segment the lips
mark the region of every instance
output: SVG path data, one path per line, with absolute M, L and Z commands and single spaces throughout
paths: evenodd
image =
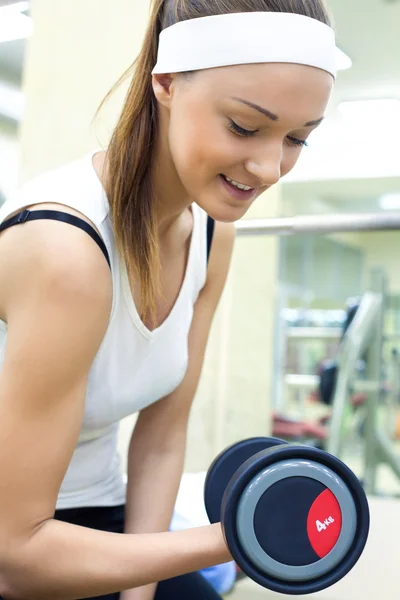
M 233 185 L 227 181 L 224 175 L 220 174 L 219 179 L 226 193 L 228 193 L 230 197 L 236 200 L 246 201 L 250 200 L 255 197 L 256 193 L 256 189 L 252 188 L 249 190 L 243 190 Z
M 230 184 L 234 187 L 241 190 L 241 191 L 245 191 L 248 192 L 254 190 L 255 188 L 246 184 L 244 184 L 240 182 L 235 181 L 223 174 L 221 174 L 224 179 Z M 234 184 L 239 184 L 240 186 L 244 186 L 247 188 L 251 188 L 249 189 L 243 189 L 243 187 L 240 187 L 237 185 Z

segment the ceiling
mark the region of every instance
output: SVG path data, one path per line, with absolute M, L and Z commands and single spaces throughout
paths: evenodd
M 0 43 L 0 80 L 4 79 L 14 83 L 20 85 L 22 80 L 26 45 L 26 40 L 16 40 L 14 41 Z M 0 0 L 0 7 L 10 5 L 17 1 L 15 0 Z M 29 9 L 22 13 L 28 15 L 29 15 Z
M 352 58 L 353 66 L 350 70 L 341 72 L 338 77 L 334 100 L 343 100 L 400 96 L 400 60 L 399 51 L 400 29 L 400 0 L 326 0 L 333 14 L 336 25 L 338 46 Z
M 20 85 L 22 78 L 26 44 L 24 40 L 17 40 L 13 41 L 0 43 L 0 78 L 12 81 Z

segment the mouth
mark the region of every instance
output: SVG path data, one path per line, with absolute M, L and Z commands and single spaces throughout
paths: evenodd
M 248 200 L 254 196 L 257 191 L 257 189 L 245 185 L 235 181 L 220 173 L 219 178 L 225 190 L 229 192 L 231 196 L 237 199 L 244 200 Z

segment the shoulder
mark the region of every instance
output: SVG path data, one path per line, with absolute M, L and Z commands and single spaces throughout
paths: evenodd
M 95 171 L 89 154 L 81 158 L 46 171 L 33 177 L 20 186 L 3 205 L 0 209 L 0 222 L 4 221 L 12 213 L 22 208 L 40 203 L 56 203 L 66 206 L 84 213 L 90 220 L 98 225 L 103 221 L 108 212 L 108 206 L 103 195 L 103 189 Z
M 215 237 L 216 243 L 220 244 L 225 247 L 227 246 L 232 249 L 236 233 L 236 227 L 234 223 L 225 223 L 217 221 L 215 223 Z
M 214 232 L 210 254 L 210 269 L 213 270 L 213 267 L 216 265 L 221 267 L 227 259 L 229 260 L 233 250 L 234 243 L 236 232 L 236 226 L 232 223 L 226 223 L 215 221 Z
M 3 316 L 13 302 L 42 297 L 44 303 L 99 303 L 106 306 L 111 302 L 112 288 L 112 281 L 109 267 L 102 253 L 91 237 L 80 229 L 66 224 L 52 221 L 34 221 L 18 225 L 2 232 L 0 236 L 0 309 Z
M 9 206 L 25 203 L 34 203 L 38 201 L 44 202 L 48 200 L 49 194 L 54 202 L 54 193 L 59 189 L 68 184 L 71 185 L 71 180 L 78 167 L 79 161 L 75 162 L 63 165 L 56 168 L 46 170 L 27 179 L 11 196 L 2 207 L 0 212 L 0 216 L 5 213 Z

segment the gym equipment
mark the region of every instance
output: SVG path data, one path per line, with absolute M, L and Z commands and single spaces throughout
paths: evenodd
M 273 436 L 282 438 L 288 442 L 303 443 L 324 449 L 324 445 L 327 439 L 328 431 L 322 419 L 318 422 L 306 421 L 290 418 L 273 412 L 272 419 L 272 432 Z
M 289 443 L 279 439 L 258 437 L 236 443 L 219 454 L 210 467 L 205 482 L 204 496 L 207 513 L 211 523 L 221 522 L 227 544 L 234 559 L 244 573 L 259 584 L 278 593 L 294 595 L 315 593 L 329 587 L 344 577 L 354 566 L 363 552 L 369 534 L 369 511 L 367 499 L 359 481 L 350 469 L 335 457 L 315 448 Z
M 341 345 L 337 377 L 332 405 L 332 415 L 327 443 L 327 451 L 335 456 L 341 456 L 347 432 L 346 424 L 348 411 L 349 388 L 366 395 L 365 406 L 366 410 L 364 454 L 363 458 L 364 468 L 363 480 L 365 489 L 369 495 L 377 495 L 377 474 L 379 466 L 383 464 L 389 467 L 398 480 L 400 480 L 400 458 L 394 449 L 391 436 L 377 421 L 377 408 L 382 398 L 382 348 L 384 343 L 383 324 L 387 294 L 387 284 L 384 270 L 372 268 L 370 282 L 367 291 Z M 263 236 L 267 235 L 286 236 L 300 236 L 306 234 L 314 234 L 323 235 L 333 233 L 373 231 L 400 231 L 400 211 L 389 212 L 317 215 L 308 215 L 274 219 L 243 220 L 236 223 L 237 236 Z M 354 376 L 358 361 L 363 355 L 367 352 L 365 375 L 365 380 L 355 381 Z
M 366 231 L 391 231 L 400 229 L 400 211 L 389 211 L 391 212 L 369 213 L 341 214 L 317 215 L 309 215 L 270 219 L 244 220 L 236 222 L 237 235 L 277 235 L 281 236 L 310 234 L 308 233 L 321 234 Z
M 365 409 L 366 413 L 363 429 L 364 441 L 364 472 L 362 477 L 365 489 L 369 495 L 377 495 L 377 474 L 380 464 L 386 464 L 399 480 L 400 478 L 400 459 L 393 447 L 391 436 L 378 420 L 379 408 L 383 402 L 382 360 L 384 339 L 383 328 L 387 291 L 387 284 L 385 273 L 379 269 L 371 269 L 369 289 L 363 296 L 359 309 L 342 342 L 338 359 L 338 377 L 334 393 L 330 431 L 327 449 L 334 456 L 341 456 L 345 437 L 344 422 L 350 387 L 366 395 Z M 357 363 L 364 354 L 366 363 L 365 372 L 365 379 L 361 381 L 353 381 Z
M 337 379 L 338 365 L 336 361 L 328 360 L 323 363 L 321 367 L 319 391 L 320 398 L 323 404 L 330 406 L 332 403 Z M 346 319 L 343 326 L 342 339 L 345 335 L 353 320 L 359 308 L 359 304 L 353 303 L 346 309 Z

